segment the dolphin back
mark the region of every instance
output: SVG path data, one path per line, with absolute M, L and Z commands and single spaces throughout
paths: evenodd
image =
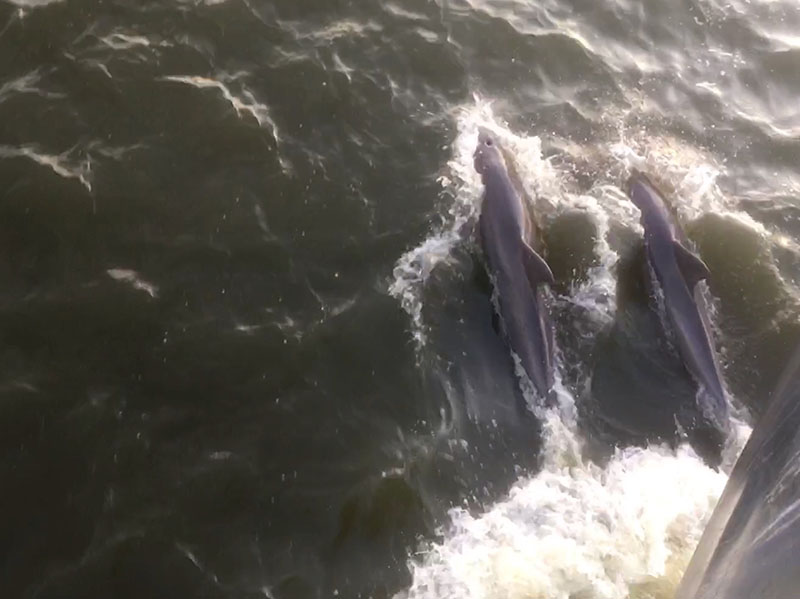
M 686 247 L 687 241 L 674 214 L 670 210 L 659 189 L 643 174 L 635 172 L 626 184 L 631 201 L 641 210 L 648 260 L 661 286 L 665 308 L 676 337 L 680 355 L 687 369 L 703 388 L 701 407 L 704 414 L 723 432 L 729 427 L 728 405 L 713 342 L 703 290 L 697 284 L 702 280 L 711 278 L 709 269 L 699 256 Z
M 476 157 L 476 167 L 481 173 L 485 187 L 479 223 L 480 240 L 497 293 L 499 311 L 510 348 L 520 360 L 523 369 L 539 394 L 547 401 L 552 400 L 553 374 L 553 334 L 548 302 L 541 288 L 543 284 L 552 284 L 554 279 L 550 268 L 540 254 L 531 246 L 531 242 L 539 246 L 535 226 L 531 221 L 530 206 L 525 197 L 521 183 L 509 174 L 508 169 L 514 162 L 487 131 L 480 133 Z

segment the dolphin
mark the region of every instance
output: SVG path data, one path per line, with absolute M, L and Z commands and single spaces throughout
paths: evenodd
M 728 404 L 710 334 L 705 302 L 697 283 L 710 277 L 709 269 L 703 261 L 686 247 L 686 238 L 669 211 L 661 193 L 646 175 L 634 170 L 626 184 L 628 196 L 641 212 L 641 218 L 648 261 L 662 290 L 665 311 L 677 342 L 679 353 L 686 368 L 701 388 L 701 411 L 719 430 L 726 431 L 729 425 Z
M 525 372 L 539 395 L 549 406 L 554 403 L 554 369 L 553 364 L 554 332 L 549 312 L 549 300 L 542 286 L 554 282 L 552 271 L 546 262 L 532 247 L 541 245 L 536 226 L 523 199 L 525 195 L 523 188 L 513 169 L 513 162 L 498 144 L 494 136 L 482 127 L 479 133 L 478 142 L 474 155 L 474 167 L 481 176 L 484 188 L 479 225 L 480 242 L 492 276 L 498 299 L 498 307 L 510 348 L 517 355 Z

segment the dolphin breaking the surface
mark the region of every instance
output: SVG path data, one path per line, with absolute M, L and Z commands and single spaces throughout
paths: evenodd
M 525 372 L 540 396 L 549 404 L 553 403 L 554 368 L 553 363 L 554 333 L 549 311 L 548 299 L 541 285 L 553 283 L 553 275 L 548 265 L 534 248 L 540 245 L 535 224 L 531 218 L 522 186 L 513 171 L 497 141 L 487 130 L 481 129 L 474 157 L 475 168 L 481 175 L 485 188 L 479 222 L 480 239 L 498 297 L 499 311 L 511 350 L 517 355 Z
M 687 248 L 685 236 L 669 212 L 661 194 L 654 184 L 644 174 L 634 171 L 627 182 L 627 191 L 631 200 L 640 209 L 648 260 L 662 291 L 665 311 L 674 333 L 680 355 L 688 371 L 701 387 L 700 400 L 702 413 L 720 430 L 727 430 L 729 426 L 729 408 L 710 334 L 705 303 L 697 283 L 710 277 L 709 269 L 701 259 Z

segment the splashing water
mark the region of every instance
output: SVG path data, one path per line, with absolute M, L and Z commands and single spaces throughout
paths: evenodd
M 609 152 L 614 159 L 627 170 L 634 168 L 650 173 L 658 173 L 660 181 L 667 181 L 674 187 L 675 207 L 680 217 L 686 221 L 691 221 L 708 212 L 723 213 L 727 216 L 735 219 L 762 235 L 766 235 L 767 231 L 765 227 L 746 213 L 739 211 L 718 186 L 717 181 L 722 173 L 722 167 L 716 163 L 712 157 L 680 141 L 668 138 L 643 135 L 641 139 L 635 136 L 625 136 L 620 140 L 610 145 Z
M 458 598 L 525 597 L 531 599 L 567 599 L 575 596 L 590 599 L 621 599 L 632 596 L 670 597 L 700 536 L 705 523 L 726 481 L 725 475 L 709 469 L 685 446 L 674 452 L 659 448 L 619 450 L 604 469 L 590 464 L 565 467 L 550 464 L 533 479 L 519 482 L 506 499 L 476 518 L 461 508 L 451 511 L 452 521 L 443 543 L 432 545 L 422 560 L 411 564 L 414 580 L 406 598 Z
M 727 479 L 726 473 L 708 468 L 687 443 L 674 450 L 664 446 L 618 449 L 604 467 L 584 460 L 575 421 L 569 417 L 575 402 L 558 380 L 557 387 L 560 407 L 540 412 L 544 432 L 543 469 L 536 476 L 519 480 L 506 497 L 478 516 L 458 507 L 450 511 L 450 523 L 438 532 L 444 540 L 427 545 L 409 564 L 414 579 L 409 589 L 397 595 L 395 599 L 488 599 L 492 597 L 538 599 L 624 599 L 628 598 L 671 599 Z M 725 448 L 724 463 L 732 465 L 751 431 L 741 423 Z
M 620 449 L 602 466 L 583 459 L 574 399 L 556 374 L 557 407 L 549 410 L 533 408 L 543 425 L 542 471 L 533 477 L 520 479 L 504 498 L 477 516 L 460 507 L 450 511 L 450 522 L 438 532 L 442 539 L 424 547 L 408 564 L 414 581 L 397 599 L 501 598 L 582 599 L 671 598 L 727 479 L 727 474 L 751 432 L 738 410 L 724 451 L 721 471 L 709 468 L 687 443 L 673 450 L 665 446 Z M 618 257 L 609 245 L 608 236 L 612 221 L 639 231 L 639 214 L 617 186 L 602 181 L 585 194 L 570 194 L 562 176 L 542 155 L 540 138 L 513 135 L 492 113 L 490 104 L 477 100 L 475 106 L 460 110 L 458 134 L 443 186 L 454 199 L 444 226 L 398 260 L 390 290 L 410 316 L 418 346 L 425 345 L 425 326 L 422 315 L 422 291 L 433 268 L 448 261 L 465 225 L 478 216 L 481 185 L 471 163 L 479 126 L 489 128 L 518 160 L 518 173 L 532 198 L 547 196 L 550 206 L 538 211 L 546 216 L 562 210 L 579 210 L 591 216 L 597 227 L 597 262 L 586 282 L 574 288 L 564 301 L 576 302 L 593 313 L 601 324 L 613 318 L 616 309 L 613 267 Z M 674 151 L 652 146 L 643 150 L 618 142 L 605 149 L 625 168 L 658 168 L 687 200 L 681 205 L 682 217 L 695 218 L 705 210 L 730 211 L 715 182 L 720 170 L 706 161 L 676 163 Z M 521 378 L 526 399 L 532 393 Z

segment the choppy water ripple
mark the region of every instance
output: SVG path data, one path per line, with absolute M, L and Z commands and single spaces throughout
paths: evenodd
M 619 425 L 635 406 L 602 404 L 590 391 L 598 344 L 619 310 L 617 263 L 639 233 L 637 215 L 618 187 L 632 166 L 658 175 L 712 273 L 715 329 L 740 418 L 760 410 L 785 357 L 800 338 L 800 265 L 799 10 L 792 1 L 694 0 L 690 2 L 453 0 L 366 3 L 308 0 L 188 0 L 184 1 L 0 0 L 0 448 L 0 546 L 6 558 L 0 568 L 8 597 L 185 596 L 231 597 L 550 596 L 624 597 L 630 590 L 668 598 L 725 475 L 708 468 L 679 438 L 668 413 L 656 432 L 643 421 Z M 559 284 L 555 290 L 561 388 L 567 421 L 530 415 L 492 321 L 490 294 L 473 231 L 481 192 L 470 158 L 478 125 L 491 127 L 517 157 L 521 175 L 541 215 Z M 585 557 L 574 564 L 546 558 L 567 545 Z M 748 430 L 743 423 L 725 451 L 728 467 Z M 638 503 L 644 487 L 669 504 Z M 669 488 L 694 488 L 670 504 Z M 608 548 L 604 558 L 585 549 L 592 542 Z

